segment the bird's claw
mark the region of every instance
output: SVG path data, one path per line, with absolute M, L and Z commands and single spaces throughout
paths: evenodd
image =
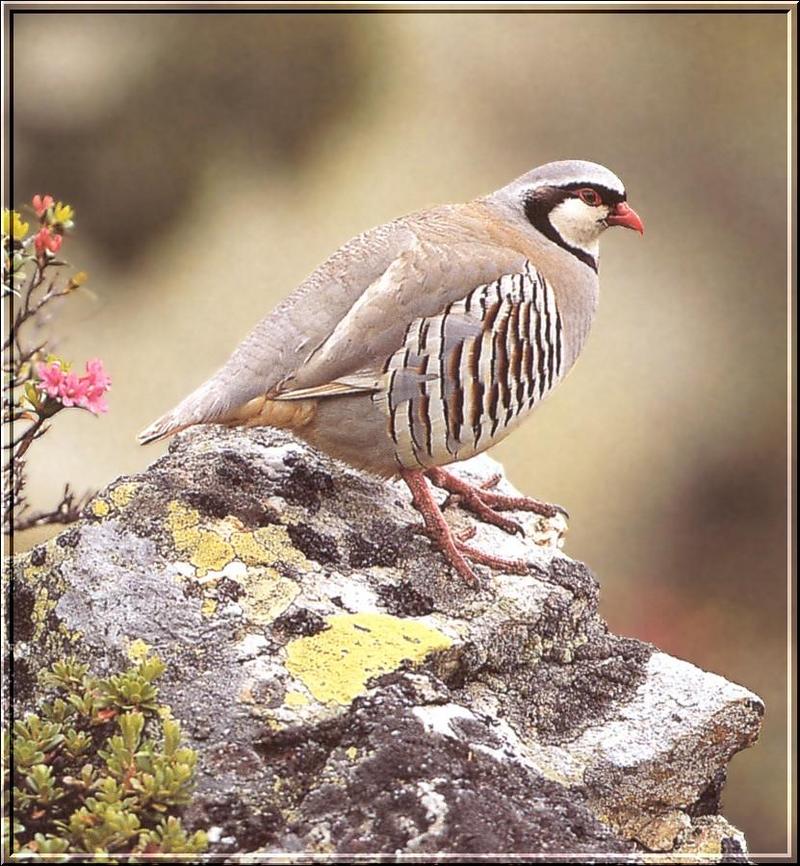
M 491 488 L 496 486 L 502 476 L 496 474 L 479 485 L 473 485 L 437 467 L 428 470 L 427 474 L 433 484 L 447 491 L 448 495 L 442 508 L 446 509 L 457 504 L 472 512 L 482 521 L 497 526 L 510 534 L 525 536 L 525 532 L 520 523 L 499 513 L 503 511 L 529 511 L 550 519 L 561 513 L 565 519 L 569 519 L 569 514 L 563 507 L 542 502 L 528 497 L 512 496 L 491 492 Z

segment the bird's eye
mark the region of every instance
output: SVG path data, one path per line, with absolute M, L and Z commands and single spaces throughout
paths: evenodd
M 595 207 L 601 205 L 601 197 L 596 190 L 587 188 L 578 191 L 578 194 L 582 201 L 588 205 Z

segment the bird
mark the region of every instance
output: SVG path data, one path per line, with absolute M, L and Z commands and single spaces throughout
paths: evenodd
M 315 448 L 373 476 L 404 480 L 431 540 L 458 574 L 473 586 L 479 583 L 472 562 L 510 573 L 525 573 L 530 567 L 522 560 L 504 559 L 469 545 L 469 534 L 457 535 L 447 523 L 428 483 L 445 490 L 479 519 L 516 534 L 523 528 L 503 512 L 523 509 L 551 518 L 564 509 L 529 497 L 501 495 L 488 483 L 475 487 L 444 468 L 480 453 L 505 437 L 551 393 L 573 366 L 585 344 L 598 303 L 599 238 L 608 227 L 620 226 L 644 233 L 643 221 L 628 203 L 624 183 L 605 166 L 585 160 L 564 160 L 541 165 L 489 194 L 464 203 L 443 205 L 412 213 L 362 233 L 339 248 L 251 331 L 217 372 L 138 436 L 143 445 L 197 424 L 286 428 Z

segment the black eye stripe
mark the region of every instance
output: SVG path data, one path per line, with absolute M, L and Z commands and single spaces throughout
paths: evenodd
M 591 189 L 596 191 L 600 196 L 602 204 L 613 206 L 621 202 L 626 200 L 626 194 L 597 183 L 590 183 L 585 182 L 574 182 L 560 185 L 555 188 L 571 192 L 576 192 L 582 189 Z
M 584 188 L 578 191 L 573 195 L 589 206 L 596 207 L 603 205 L 602 198 L 597 190 L 590 188 Z

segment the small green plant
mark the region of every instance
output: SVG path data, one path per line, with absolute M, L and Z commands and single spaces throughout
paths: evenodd
M 70 658 L 56 663 L 40 679 L 53 693 L 53 700 L 39 704 L 39 714 L 31 713 L 15 722 L 10 736 L 3 730 L 3 792 L 5 817 L 3 827 L 3 860 L 62 859 L 51 855 L 90 853 L 103 859 L 112 854 L 135 860 L 137 854 L 201 853 L 207 849 L 207 836 L 202 830 L 188 835 L 172 811 L 188 803 L 193 792 L 197 753 L 181 745 L 181 730 L 178 721 L 158 717 L 156 681 L 165 669 L 159 657 L 150 655 L 125 672 L 104 679 L 89 675 L 87 666 Z

